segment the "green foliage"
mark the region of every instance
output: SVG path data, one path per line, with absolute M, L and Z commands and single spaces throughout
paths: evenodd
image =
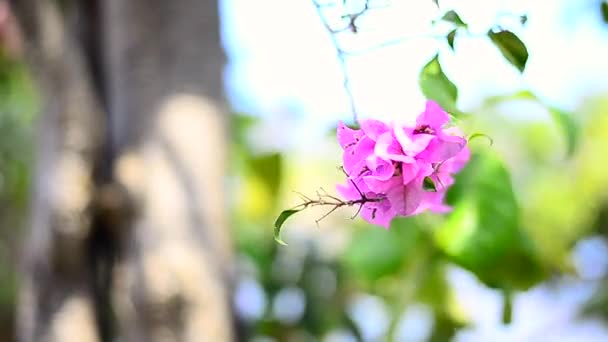
M 600 8 L 602 16 L 603 21 L 608 24 L 608 1 L 605 0 L 601 2 Z
M 286 220 L 291 216 L 300 211 L 301 210 L 292 209 L 288 209 L 290 210 L 285 210 L 280 213 L 276 220 L 274 224 L 274 238 L 277 243 L 284 245 L 288 245 L 283 241 L 281 240 L 280 235 L 281 229 Z
M 397 272 L 401 266 L 402 262 L 408 251 L 401 246 L 401 241 L 397 238 L 397 234 L 383 231 L 374 227 L 370 227 L 357 233 L 349 247 L 344 257 L 346 263 L 353 272 L 367 281 L 372 281 L 393 273 Z M 382 252 L 378 254 L 378 247 Z
M 274 200 L 276 200 L 280 187 L 280 182 L 282 178 L 282 155 L 279 153 L 270 153 L 266 154 L 249 156 L 247 159 L 250 169 L 264 184 Z
M 427 177 L 424 178 L 423 183 L 423 188 L 425 191 L 436 192 L 437 190 L 435 183 L 432 178 L 427 176 Z
M 491 146 L 492 146 L 494 142 L 492 138 L 486 134 L 482 133 L 473 133 L 468 137 L 467 141 L 470 142 L 474 140 L 479 138 L 483 138 L 487 139 L 490 145 Z
M 423 67 L 419 76 L 419 84 L 423 94 L 429 99 L 431 99 L 435 101 L 446 110 L 452 114 L 459 113 L 456 104 L 458 93 L 456 86 L 452 83 L 444 73 L 440 64 L 439 57 L 440 56 L 436 55 Z
M 406 261 L 408 256 L 412 255 L 414 249 L 421 238 L 421 232 L 414 226 L 409 225 L 402 220 L 395 220 L 392 225 L 395 229 L 387 230 L 383 230 L 376 227 L 366 227 L 356 232 L 344 255 L 344 261 L 353 274 L 368 282 L 372 282 L 385 276 L 398 272 Z
M 489 286 L 497 288 L 527 289 L 542 278 L 542 272 L 528 238 L 520 229 L 520 218 L 518 204 L 512 188 L 509 172 L 501 159 L 492 152 L 486 152 L 475 154 L 467 166 L 457 177 L 455 185 L 448 192 L 448 202 L 455 207 L 444 224 L 435 232 L 436 243 L 452 261 L 474 273 L 477 277 Z
M 567 156 L 572 156 L 572 155 L 576 149 L 578 140 L 579 130 L 577 123 L 573 120 L 573 115 L 557 108 L 553 107 L 548 107 L 553 119 L 562 131 L 566 139 L 567 152 Z
M 469 141 L 484 137 L 490 141 L 471 144 L 470 148 L 480 150 L 456 181 L 448 196 L 449 203 L 454 206 L 454 213 L 446 215 L 427 215 L 395 219 L 389 230 L 362 224 L 361 220 L 350 221 L 339 214 L 328 218 L 318 232 L 324 236 L 318 241 L 294 236 L 288 248 L 283 248 L 273 241 L 268 220 L 277 209 L 263 211 L 264 215 L 251 215 L 242 207 L 236 207 L 238 232 L 234 235 L 239 252 L 255 265 L 255 274 L 270 303 L 278 292 L 286 287 L 296 287 L 304 292 L 306 297 L 306 311 L 300 321 L 288 323 L 278 320 L 268 307 L 265 315 L 251 323 L 252 331 L 281 340 L 297 339 L 303 329 L 320 341 L 328 331 L 339 328 L 358 336 L 357 326 L 348 317 L 349 298 L 359 294 L 371 294 L 383 300 L 388 307 L 391 327 L 386 340 L 391 340 L 400 315 L 409 305 L 423 303 L 431 309 L 434 317 L 433 331 L 429 341 L 448 341 L 467 324 L 467 305 L 454 300 L 452 286 L 446 279 L 448 265 L 452 264 L 470 271 L 489 286 L 499 289 L 503 295 L 503 321 L 508 323 L 516 307 L 513 299 L 517 292 L 543 280 L 557 262 L 543 254 L 542 264 L 538 262 L 541 243 L 563 246 L 566 252 L 582 235 L 581 223 L 568 218 L 568 212 L 582 208 L 593 213 L 588 204 L 598 202 L 596 197 L 577 197 L 589 187 L 598 194 L 605 193 L 605 186 L 599 187 L 596 177 L 605 177 L 605 168 L 589 173 L 567 175 L 574 180 L 565 196 L 563 182 L 539 173 L 539 165 L 519 160 L 512 172 L 516 175 L 521 167 L 530 170 L 523 187 L 526 191 L 535 193 L 531 200 L 528 193 L 521 194 L 521 175 L 518 175 L 518 188 L 514 189 L 508 167 L 497 154 L 507 137 L 533 133 L 521 131 L 521 125 L 509 126 L 496 119 L 487 106 L 478 112 L 497 128 L 496 132 L 480 125 L 473 128 L 491 134 L 491 138 L 482 133 L 469 134 Z M 255 164 L 248 161 L 262 156 L 254 152 L 247 142 L 243 142 L 240 171 L 246 182 L 258 182 L 265 194 L 273 192 L 268 187 L 277 186 L 285 190 L 302 189 L 293 185 L 259 181 L 273 172 L 254 171 Z M 323 165 L 306 163 L 289 169 L 289 159 L 284 154 L 281 163 L 280 179 L 291 181 L 298 177 L 306 180 L 313 168 L 333 169 L 336 161 L 332 159 Z M 539 101 L 533 93 L 523 91 L 487 101 L 493 106 L 512 101 Z M 591 135 L 605 135 L 605 125 L 593 120 L 592 126 L 597 132 L 577 135 L 581 151 L 574 156 L 578 158 L 588 146 Z M 335 291 L 325 297 L 319 294 L 326 281 L 324 277 L 319 277 L 319 267 L 336 276 Z M 589 163 L 600 164 L 597 151 L 604 151 L 600 144 L 589 154 Z M 283 227 L 295 212 L 281 213 L 276 226 Z M 269 199 L 259 194 L 245 200 L 255 203 Z M 538 194 L 537 185 L 546 183 L 551 192 Z M 514 144 L 512 148 L 516 154 L 530 148 Z M 347 237 L 337 245 L 332 243 L 336 235 Z M 603 298 L 598 297 L 592 308 L 601 308 Z M 551 122 L 538 122 L 534 124 L 551 128 Z M 283 204 L 292 203 L 293 197 L 281 198 Z M 316 187 L 328 179 L 310 181 Z M 545 227 L 535 235 L 531 231 L 539 226 Z M 331 143 L 335 143 L 335 129 L 332 129 Z M 317 216 L 310 216 L 311 230 Z M 266 155 L 265 161 L 273 165 L 272 158 Z M 492 138 L 497 143 L 490 149 Z M 534 244 L 529 239 L 528 234 L 534 237 Z M 554 171 L 562 174 L 564 169 Z
M 467 24 L 463 22 L 459 15 L 455 12 L 455 11 L 451 10 L 447 12 L 446 12 L 442 18 L 440 18 L 444 21 L 449 22 L 453 24 L 458 27 L 467 28 L 468 26 Z
M 539 99 L 533 93 L 527 90 L 522 90 L 511 94 L 501 95 L 489 97 L 485 99 L 486 104 L 491 106 L 495 106 L 502 103 L 506 101 L 521 100 L 527 100 L 536 101 Z
M 34 114 L 37 108 L 37 103 L 28 74 L 23 64 L 6 56 L 3 51 L 0 51 L 0 280 L 0 336 L 5 336 L 11 324 L 7 324 L 9 317 L 14 317 L 18 282 L 17 272 L 20 241 L 22 230 L 26 222 L 25 217 L 28 200 L 30 180 L 32 167 L 33 129 Z
M 566 156 L 571 157 L 575 151 L 577 146 L 580 134 L 580 129 L 574 119 L 574 115 L 556 107 L 545 104 L 533 93 L 527 90 L 523 90 L 511 94 L 499 96 L 495 96 L 487 99 L 486 103 L 491 106 L 495 106 L 508 101 L 531 101 L 542 105 L 547 108 L 553 120 L 562 132 L 566 143 Z
M 449 32 L 447 36 L 446 35 L 447 42 L 450 48 L 454 51 L 454 42 L 456 35 L 457 29 L 453 29 L 453 30 Z
M 505 30 L 494 32 L 490 30 L 488 32 L 488 36 L 494 44 L 500 51 L 507 61 L 517 68 L 520 72 L 524 71 L 528 58 L 528 52 L 524 43 L 512 32 Z

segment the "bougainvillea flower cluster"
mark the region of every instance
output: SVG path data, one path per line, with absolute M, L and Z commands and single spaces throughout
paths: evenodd
M 341 122 L 337 129 L 338 140 L 343 150 L 343 167 L 348 178 L 346 184 L 337 186 L 338 193 L 347 201 L 359 201 L 362 205 L 360 214 L 368 222 L 388 228 L 393 217 L 416 215 L 427 210 L 444 214 L 452 209 L 444 203 L 446 191 L 454 181 L 453 175 L 463 168 L 470 156 L 466 138 L 454 127 L 446 128 L 450 116 L 436 103 L 428 100 L 424 111 L 417 118 L 414 126 L 391 124 L 372 119 L 360 121 L 360 129 L 356 130 L 346 126 Z

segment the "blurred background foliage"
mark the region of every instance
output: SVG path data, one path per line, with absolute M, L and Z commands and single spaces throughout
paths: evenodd
M 272 220 L 281 210 L 299 203 L 296 190 L 311 194 L 331 188 L 343 178 L 337 169 L 340 154 L 333 131 L 321 141 L 302 141 L 299 147 L 288 146 L 270 151 L 255 141 L 266 139 L 276 130 L 288 130 L 289 125 L 274 124 L 245 115 L 235 115 L 235 157 L 240 171 L 233 175 L 236 204 L 233 218 L 243 277 L 234 304 L 260 340 L 323 340 L 330 341 L 382 340 L 417 341 L 486 340 L 530 341 L 543 329 L 576 323 L 580 317 L 607 319 L 607 227 L 608 161 L 604 156 L 608 141 L 608 95 L 598 94 L 579 99 L 579 105 L 570 112 L 558 107 L 527 90 L 485 97 L 477 107 L 463 111 L 458 107 L 458 88 L 442 68 L 442 54 L 437 53 L 420 69 L 419 88 L 426 98 L 434 99 L 454 115 L 453 120 L 467 135 L 484 134 L 469 143 L 474 156 L 447 195 L 454 211 L 445 217 L 429 215 L 395 220 L 388 231 L 349 218 L 356 209 L 329 216 L 315 226 L 323 211 L 308 210 L 292 216 L 281 233 L 288 246 L 280 246 L 272 240 Z M 487 31 L 487 36 L 507 62 L 520 73 L 525 71 L 529 50 L 516 34 L 501 27 Z M 454 10 L 447 11 L 440 19 L 453 25 L 445 38 L 452 51 L 460 35 L 468 33 L 468 26 Z M 542 298 L 559 298 L 575 293 L 582 296 L 574 305 L 575 314 L 557 303 L 527 309 Z M 491 301 L 496 312 L 487 335 L 472 333 L 480 330 L 479 312 L 484 301 Z M 607 337 L 604 322 L 601 329 L 580 333 L 576 340 L 601 340 Z M 544 324 L 540 316 L 551 311 L 562 319 Z M 547 335 L 547 340 L 566 340 L 572 335 L 556 333 Z M 492 300 L 483 299 L 483 293 L 494 295 Z M 472 292 L 468 302 L 461 292 Z M 528 17 L 521 15 L 520 24 L 525 25 Z
M 513 298 L 536 286 L 555 286 L 566 279 L 597 283 L 597 292 L 586 305 L 579 306 L 581 313 L 606 315 L 606 261 L 601 253 L 606 251 L 608 175 L 605 171 L 608 161 L 602 155 L 608 145 L 608 96 L 590 98 L 566 120 L 577 127 L 576 135 L 570 136 L 558 119 L 553 119 L 548 107 L 546 120 L 525 122 L 510 120 L 503 103 L 539 105 L 534 99 L 504 98 L 499 103 L 489 98 L 465 125 L 492 137 L 493 145 L 481 138 L 470 141 L 474 156 L 448 194 L 448 201 L 455 210 L 445 217 L 433 215 L 396 219 L 388 231 L 348 218 L 355 210 L 335 214 L 314 225 L 323 212 L 301 212 L 286 224 L 283 233 L 288 246 L 279 246 L 272 238 L 272 220 L 281 209 L 299 203 L 294 189 L 313 189 L 334 184 L 342 177 L 337 169 L 339 150 L 333 145 L 334 136 L 313 145 L 318 153 L 304 157 L 281 153 L 257 153 L 241 140 L 235 139 L 236 173 L 233 177 L 236 202 L 233 221 L 242 277 L 235 304 L 245 319 L 258 334 L 283 340 L 314 340 L 322 336 L 333 341 L 358 339 L 447 341 L 469 325 L 468 304 L 457 300 L 449 278 L 450 270 L 459 267 L 502 296 L 500 318 L 505 324 L 513 320 Z M 433 324 L 426 332 L 408 324 L 408 308 L 430 313 Z M 235 115 L 235 127 L 241 127 L 240 137 L 261 123 L 248 116 Z M 578 245 L 595 244 L 581 262 L 572 256 Z
M 26 71 L 22 63 L 0 48 L 0 228 L 0 285 L 0 340 L 10 340 L 11 332 L 13 328 L 17 283 L 17 267 L 19 263 L 19 246 L 22 229 L 26 222 L 26 213 L 33 156 L 33 125 L 36 108 L 36 101 L 32 87 Z
M 322 187 L 331 193 L 335 184 L 344 180 L 338 169 L 340 152 L 332 129 L 321 139 L 316 138 L 283 148 L 268 148 L 259 142 L 286 128 L 280 122 L 236 112 L 232 117 L 232 166 L 228 181 L 232 197 L 231 209 L 234 242 L 238 257 L 238 280 L 234 296 L 235 309 L 255 341 L 354 341 L 359 340 L 446 341 L 458 336 L 463 340 L 477 340 L 466 333 L 478 320 L 475 314 L 487 293 L 499 297 L 494 330 L 500 330 L 501 324 L 526 320 L 526 302 L 537 303 L 525 294 L 537 291 L 579 291 L 578 283 L 590 294 L 576 305 L 577 315 L 608 320 L 608 147 L 608 93 L 580 99 L 578 107 L 570 113 L 546 103 L 528 91 L 486 97 L 477 108 L 461 111 L 458 106 L 458 88 L 442 70 L 441 55 L 435 55 L 421 70 L 418 83 L 424 96 L 435 99 L 454 114 L 456 123 L 469 135 L 481 132 L 492 138 L 493 144 L 479 137 L 469 144 L 475 155 L 448 194 L 448 201 L 455 209 L 447 216 L 427 215 L 396 219 L 388 231 L 351 218 L 355 210 L 342 210 L 315 224 L 324 211 L 313 209 L 297 214 L 284 226 L 283 237 L 289 246 L 279 246 L 273 239 L 273 220 L 280 211 L 299 202 L 295 190 L 310 194 Z M 0 340 L 7 340 L 13 325 L 20 237 L 27 222 L 26 213 L 33 155 L 33 125 L 37 101 L 22 64 L 4 53 L 0 55 L 0 256 Z M 488 31 L 487 35 L 514 69 L 524 71 L 528 56 L 525 45 L 509 30 Z M 441 19 L 454 25 L 444 37 L 451 48 L 467 26 L 456 12 L 448 11 Z M 543 114 L 530 120 L 513 120 L 511 114 L 529 111 Z M 600 10 L 606 20 L 606 2 L 601 2 Z M 466 282 L 474 284 L 463 290 L 461 284 Z M 461 294 L 473 290 L 473 297 Z M 549 304 L 538 310 L 551 310 Z

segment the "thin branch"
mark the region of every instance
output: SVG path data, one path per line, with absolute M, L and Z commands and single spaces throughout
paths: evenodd
M 319 226 L 319 222 L 321 221 L 332 213 L 339 208 L 338 206 L 334 206 L 334 207 L 319 218 L 320 219 L 315 220 L 315 224 L 316 222 L 317 226 Z
M 370 0 L 366 0 L 364 8 L 360 11 L 356 13 L 347 15 L 342 17 L 350 18 L 346 27 L 337 30 L 333 29 L 323 14 L 323 8 L 327 8 L 327 4 L 322 4 L 314 0 L 313 1 L 314 5 L 321 20 L 326 29 L 330 34 L 332 42 L 336 50 L 341 70 L 343 74 L 343 86 L 347 94 L 352 115 L 355 122 L 358 122 L 358 117 L 355 100 L 351 86 L 351 81 L 349 75 L 347 64 L 347 56 L 344 51 L 340 46 L 337 36 L 338 33 L 349 31 L 353 33 L 357 33 L 358 29 L 356 22 L 360 16 L 364 15 L 368 11 L 370 10 Z
M 311 199 L 307 196 L 296 192 L 302 199 L 306 199 L 301 203 L 291 208 L 291 210 L 303 210 L 310 207 L 323 206 L 327 206 L 331 207 L 327 212 L 322 215 L 319 219 L 315 220 L 317 224 L 333 212 L 342 207 L 349 207 L 357 205 L 359 207 L 356 213 L 351 218 L 356 217 L 362 209 L 362 206 L 367 203 L 379 202 L 385 200 L 385 197 L 368 198 L 363 195 L 360 199 L 344 201 L 339 198 L 329 194 L 322 188 L 316 192 L 317 198 L 315 199 Z
M 380 9 L 390 6 L 390 3 L 384 2 L 383 5 L 371 5 L 372 1 L 367 0 L 362 10 L 358 12 L 344 15 L 341 17 L 347 20 L 346 26 L 337 29 L 332 27 L 325 18 L 323 14 L 323 9 L 336 7 L 335 2 L 321 3 L 313 0 L 314 5 L 323 24 L 331 36 L 332 41 L 337 53 L 341 68 L 344 75 L 344 87 L 348 95 L 351 109 L 354 121 L 357 122 L 358 116 L 352 89 L 351 81 L 348 74 L 347 62 L 347 58 L 362 55 L 409 41 L 417 39 L 434 39 L 441 40 L 446 39 L 448 32 L 444 33 L 427 33 L 412 35 L 406 35 L 387 40 L 371 47 L 357 50 L 346 50 L 341 47 L 338 41 L 338 34 L 349 33 L 357 34 L 362 30 L 357 24 L 358 19 L 371 10 Z M 471 32 L 466 29 L 459 29 L 459 38 L 478 38 L 485 37 L 487 33 L 475 33 Z M 493 30 L 500 29 L 500 27 L 496 26 L 490 29 Z
M 296 194 L 304 201 L 310 201 L 313 199 L 311 199 L 307 196 L 302 193 L 297 191 L 292 191 Z
M 352 220 L 359 215 L 362 209 L 363 205 L 363 203 L 361 203 L 358 208 L 354 215 L 352 217 L 351 215 L 351 220 Z

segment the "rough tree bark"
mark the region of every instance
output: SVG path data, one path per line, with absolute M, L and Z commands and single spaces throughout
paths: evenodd
M 42 0 L 14 0 L 13 5 L 26 41 L 25 53 L 39 87 L 43 104 L 30 236 L 26 247 L 18 323 L 19 339 L 23 341 L 90 341 L 109 340 L 117 336 L 126 341 L 229 341 L 234 339 L 229 306 L 231 252 L 224 212 L 225 124 L 222 79 L 224 56 L 220 41 L 217 0 L 148 0 L 62 1 Z
M 222 97 L 222 68 L 224 60 L 220 39 L 217 4 L 215 0 L 131 0 L 108 0 L 103 2 L 104 51 L 107 57 L 106 70 L 114 146 L 121 156 L 117 163 L 117 177 L 138 200 L 139 215 L 135 221 L 123 271 L 117 277 L 118 293 L 127 295 L 116 303 L 129 340 L 154 341 L 159 340 L 230 341 L 229 311 L 225 305 L 228 295 L 224 285 L 230 258 L 224 211 L 223 175 L 225 164 L 225 134 Z

